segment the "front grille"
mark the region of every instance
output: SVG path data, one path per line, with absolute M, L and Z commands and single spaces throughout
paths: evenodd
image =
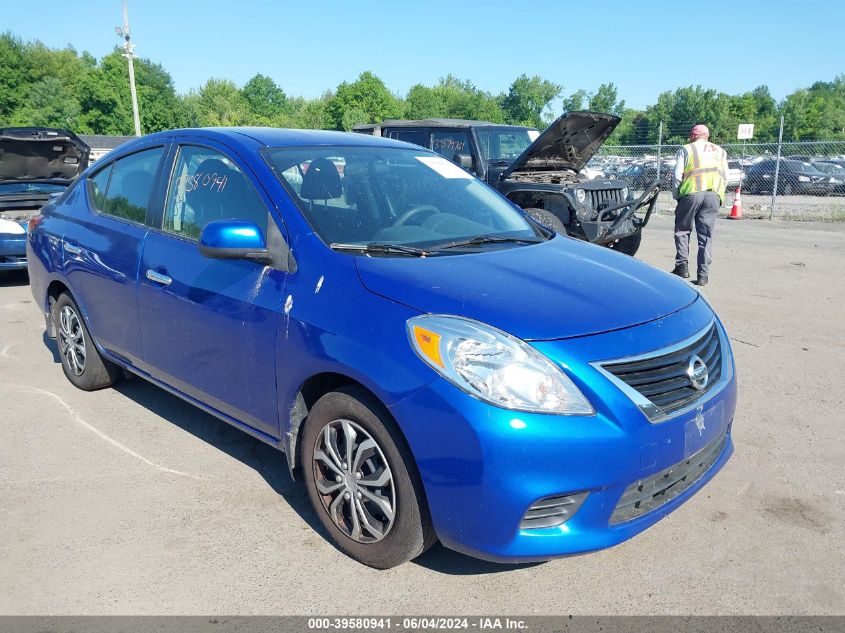
M 595 209 L 602 205 L 603 207 L 607 207 L 624 202 L 621 189 L 603 189 L 601 190 L 589 190 L 592 206 Z
M 587 496 L 587 492 L 555 497 L 548 497 L 534 502 L 526 512 L 520 524 L 520 529 L 534 529 L 550 527 L 561 525 L 572 517 L 580 508 Z
M 657 509 L 680 495 L 689 488 L 708 471 L 722 453 L 727 442 L 727 432 L 697 453 L 686 460 L 647 478 L 636 482 L 627 487 L 611 516 L 609 523 L 613 525 L 632 520 Z
M 8 264 L 17 263 L 26 263 L 26 256 L 0 256 L 0 263 L 10 263 Z
M 661 417 L 682 409 L 693 404 L 717 385 L 721 377 L 722 367 L 722 353 L 720 337 L 715 322 L 704 334 L 685 346 L 664 354 L 659 353 L 631 361 L 602 364 L 603 368 L 640 394 L 659 409 L 652 417 Z M 691 358 L 698 356 L 707 367 L 707 382 L 703 389 L 697 389 L 693 386 L 689 373 Z

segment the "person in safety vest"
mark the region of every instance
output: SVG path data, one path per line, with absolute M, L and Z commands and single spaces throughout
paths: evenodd
M 705 125 L 699 124 L 693 127 L 690 133 L 690 142 L 682 147 L 676 155 L 676 163 L 673 175 L 673 197 L 677 200 L 674 231 L 676 251 L 675 267 L 672 273 L 684 278 L 689 278 L 688 264 L 690 236 L 694 222 L 698 243 L 697 266 L 697 278 L 693 283 L 702 287 L 708 283 L 709 268 L 712 261 L 712 241 L 718 211 L 724 201 L 727 170 L 727 155 L 724 149 L 709 141 L 710 131 Z

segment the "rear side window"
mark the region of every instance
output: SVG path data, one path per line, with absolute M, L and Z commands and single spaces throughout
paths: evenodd
M 165 210 L 163 230 L 196 240 L 206 224 L 214 220 L 233 219 L 252 221 L 266 234 L 268 218 L 268 210 L 254 187 L 231 159 L 219 151 L 199 146 L 181 146 L 169 188 Z
M 390 132 L 390 138 L 396 139 L 402 141 L 412 143 L 424 147 L 428 146 L 428 136 L 424 130 L 413 129 L 411 130 L 395 130 Z
M 89 190 L 91 194 L 94 205 L 96 209 L 102 211 L 105 203 L 105 197 L 113 165 L 111 164 L 89 179 Z
M 145 222 L 158 168 L 164 153 L 164 148 L 156 148 L 136 153 L 118 160 L 93 176 L 89 181 L 89 187 L 95 208 L 101 213 L 141 224 Z

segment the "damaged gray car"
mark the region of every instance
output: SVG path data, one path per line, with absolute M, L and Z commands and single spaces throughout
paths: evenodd
M 526 127 L 456 119 L 391 120 L 375 125 L 362 125 L 352 128 L 356 132 L 391 138 L 417 144 L 437 152 L 485 181 L 526 212 L 532 219 L 560 233 L 608 247 L 633 256 L 640 246 L 642 230 L 648 222 L 657 199 L 658 185 L 656 180 L 636 197 L 626 181 L 613 179 L 590 180 L 581 172 L 619 123 L 621 118 L 612 115 L 589 112 L 570 112 L 561 116 L 542 132 Z

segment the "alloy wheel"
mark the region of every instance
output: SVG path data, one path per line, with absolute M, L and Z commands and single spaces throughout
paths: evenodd
M 87 354 L 81 322 L 75 310 L 70 306 L 65 305 L 59 313 L 59 333 L 60 351 L 66 362 L 66 366 L 74 375 L 79 376 L 84 372 Z
M 393 476 L 383 452 L 373 437 L 359 425 L 349 420 L 342 419 L 331 422 L 324 427 L 316 439 L 312 461 L 315 484 L 323 506 L 334 524 L 348 537 L 359 543 L 375 543 L 386 537 L 394 523 L 396 512 L 396 497 Z

